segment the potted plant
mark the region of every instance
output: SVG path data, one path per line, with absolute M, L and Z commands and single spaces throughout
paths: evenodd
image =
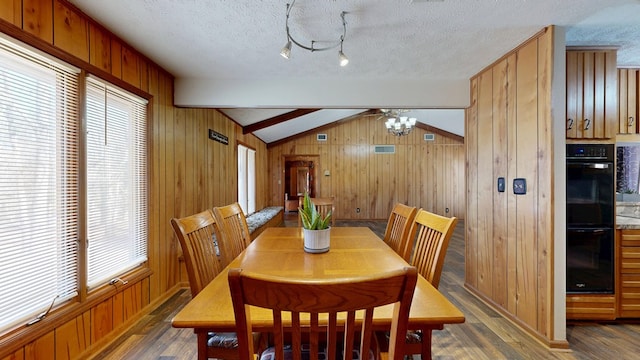
M 303 200 L 302 207 L 298 209 L 303 228 L 304 250 L 311 253 L 321 253 L 329 251 L 330 243 L 330 229 L 331 211 L 323 218 L 307 193 L 305 193 Z

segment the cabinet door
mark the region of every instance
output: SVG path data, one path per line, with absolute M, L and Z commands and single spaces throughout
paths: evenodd
M 624 134 L 628 133 L 631 134 L 639 133 L 638 120 L 637 98 L 638 74 L 638 69 L 618 69 L 618 84 L 619 94 L 618 98 L 619 120 L 619 133 Z
M 576 139 L 606 139 L 614 137 L 620 127 L 618 113 L 618 75 L 616 67 L 616 60 L 617 56 L 615 50 L 597 51 L 579 51 L 573 50 L 567 52 L 567 85 L 567 124 L 566 137 Z
M 577 126 L 578 114 L 578 97 L 581 92 L 578 88 L 578 78 L 582 74 L 578 75 L 578 52 L 574 51 L 569 51 L 566 55 L 566 99 L 567 103 L 566 110 L 566 138 L 571 138 L 573 139 L 578 138 L 577 132 L 578 124 Z
M 580 138 L 590 139 L 595 137 L 594 134 L 595 121 L 594 116 L 596 102 L 595 95 L 596 72 L 595 65 L 595 53 L 591 52 L 582 52 L 583 62 L 583 66 L 582 103 L 583 109 L 582 117 L 578 131 L 582 133 Z M 601 102 L 605 102 L 603 98 Z

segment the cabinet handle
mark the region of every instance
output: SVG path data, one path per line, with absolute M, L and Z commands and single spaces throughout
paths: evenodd
M 629 127 L 634 126 L 634 117 L 629 117 L 628 125 Z
M 574 120 L 570 118 L 568 120 L 568 126 L 567 130 L 571 130 L 573 126 Z
M 591 120 L 589 119 L 585 119 L 585 125 L 584 130 L 589 130 Z

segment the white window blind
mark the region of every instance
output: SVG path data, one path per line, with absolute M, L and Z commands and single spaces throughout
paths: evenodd
M 238 201 L 245 214 L 253 214 L 256 210 L 256 190 L 255 167 L 255 158 L 256 152 L 255 150 L 242 145 L 238 145 Z
M 237 148 L 238 152 L 238 202 L 243 210 L 245 214 L 249 214 L 248 209 L 248 195 L 246 191 L 247 183 L 247 152 L 248 148 L 239 144 Z
M 247 188 L 246 190 L 248 199 L 247 200 L 247 212 L 251 214 L 256 211 L 256 190 L 255 167 L 255 157 L 256 151 L 252 149 L 248 149 L 247 156 L 247 171 L 246 169 L 247 177 Z
M 34 52 L 0 39 L 0 204 L 0 304 L 0 330 L 31 319 L 48 308 L 55 298 L 57 304 L 77 295 L 78 273 L 78 164 L 78 71 L 68 68 Z
M 92 287 L 103 283 L 143 263 L 147 258 L 147 236 L 146 101 L 115 88 L 93 78 L 87 78 L 87 107 L 86 111 L 87 125 L 87 188 L 88 286 Z

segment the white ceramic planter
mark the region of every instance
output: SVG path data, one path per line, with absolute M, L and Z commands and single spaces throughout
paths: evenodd
M 303 229 L 304 248 L 305 252 L 314 253 L 323 253 L 329 251 L 330 245 L 330 227 L 323 230 L 313 230 Z

